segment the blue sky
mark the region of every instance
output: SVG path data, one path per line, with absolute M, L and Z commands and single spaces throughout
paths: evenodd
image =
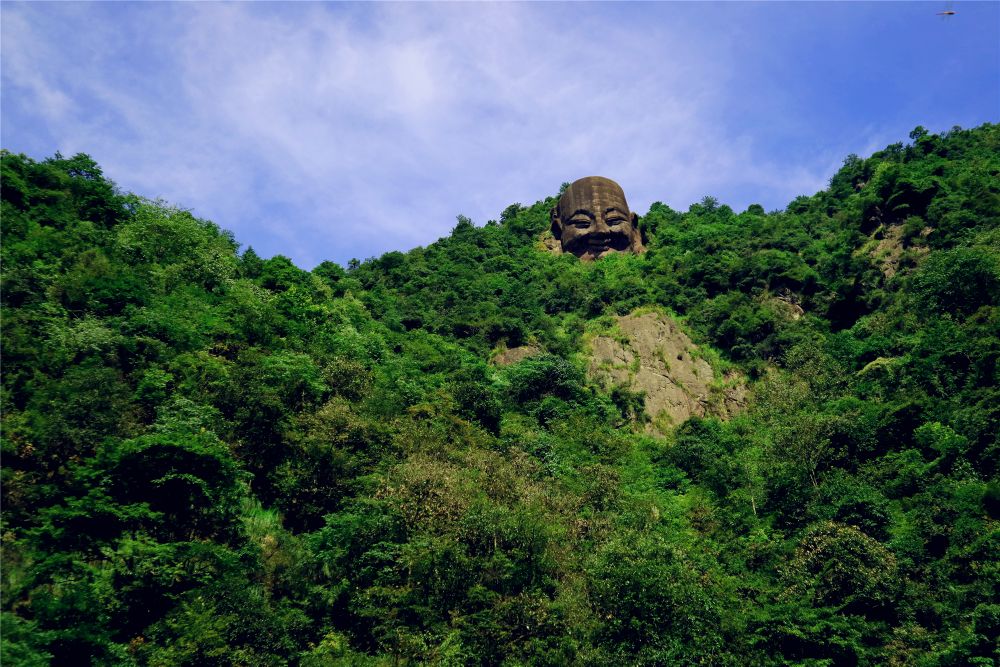
M 55 153 L 89 153 L 121 188 L 179 205 L 230 230 L 264 256 L 284 254 L 306 269 L 327 258 L 339 262 L 427 244 L 448 233 L 461 213 L 482 225 L 512 202 L 530 203 L 557 192 L 560 184 L 590 174 L 617 179 L 640 215 L 657 199 L 681 211 L 708 194 L 740 211 L 753 202 L 774 210 L 824 187 L 848 153 L 866 154 L 906 137 L 917 124 L 936 131 L 1000 121 L 1000 2 L 583 3 L 1 3 L 2 92 L 0 144 L 40 160 Z M 947 7 L 958 13 L 946 19 L 934 15 Z

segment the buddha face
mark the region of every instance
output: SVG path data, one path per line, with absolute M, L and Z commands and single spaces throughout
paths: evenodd
M 638 225 L 638 217 L 629 210 L 622 190 L 617 183 L 602 177 L 587 177 L 573 182 L 562 195 L 551 213 L 553 235 L 560 241 L 563 251 L 573 254 L 588 262 L 614 252 L 629 252 L 638 253 L 643 251 Z

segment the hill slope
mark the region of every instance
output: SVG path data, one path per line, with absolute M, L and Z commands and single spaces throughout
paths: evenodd
M 528 207 L 515 204 L 481 229 L 461 218 L 449 238 L 407 253 L 393 252 L 344 269 L 328 262 L 306 273 L 281 256 L 264 261 L 213 224 L 178 209 L 117 191 L 88 156 L 43 160 L 3 153 L 3 661 L 12 664 L 698 664 L 984 664 L 997 653 L 1000 531 L 1000 382 L 1000 127 L 989 125 L 935 135 L 916 129 L 910 144 L 847 160 L 827 189 L 769 214 L 756 205 L 739 214 L 709 197 L 682 214 L 656 203 L 643 219 L 649 252 L 586 264 L 539 248 L 552 197 Z M 609 391 L 588 378 L 586 341 L 639 308 L 671 313 L 717 370 L 749 378 L 749 403 L 728 421 L 693 416 L 660 438 L 643 433 L 644 396 L 625 386 Z M 539 352 L 508 365 L 490 365 L 491 353 L 528 344 Z

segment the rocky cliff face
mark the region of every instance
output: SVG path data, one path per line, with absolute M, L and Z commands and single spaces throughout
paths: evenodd
M 674 321 L 660 313 L 650 312 L 617 317 L 612 334 L 596 336 L 590 340 L 588 371 L 591 378 L 608 388 L 620 386 L 634 392 L 645 392 L 644 408 L 650 419 L 646 429 L 652 433 L 662 433 L 692 416 L 712 416 L 726 418 L 742 410 L 746 402 L 746 388 L 742 377 L 734 374 L 722 375 L 700 354 L 699 349 Z

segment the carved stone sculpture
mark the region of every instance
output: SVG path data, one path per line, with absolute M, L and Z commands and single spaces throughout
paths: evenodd
M 638 216 L 629 210 L 622 188 L 615 182 L 604 177 L 591 176 L 577 180 L 566 189 L 551 212 L 552 235 L 560 241 L 563 252 L 571 253 L 587 262 L 615 252 L 642 253 L 644 249 L 638 224 Z

